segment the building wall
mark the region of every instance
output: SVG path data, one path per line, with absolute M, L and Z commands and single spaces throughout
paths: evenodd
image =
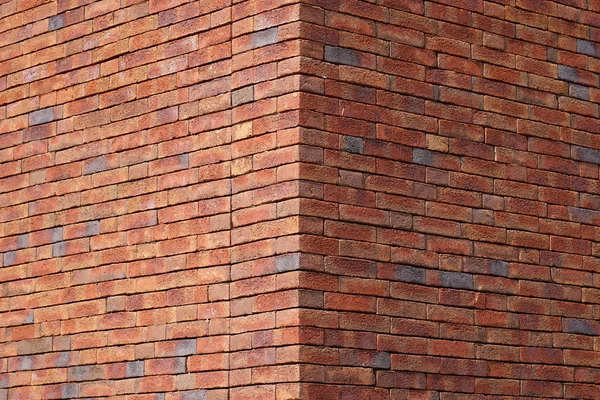
M 600 399 L 600 207 L 598 103 L 600 99 L 600 3 L 590 0 L 435 0 L 99 0 L 0 0 L 0 400 L 84 398 L 118 398 L 130 400 L 362 399 L 495 400 L 546 398 Z

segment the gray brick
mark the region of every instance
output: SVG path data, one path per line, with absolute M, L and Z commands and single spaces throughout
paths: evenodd
M 63 13 L 49 18 L 48 26 L 48 30 L 51 31 L 59 29 L 65 26 L 65 14 Z
M 413 266 L 398 265 L 396 272 L 396 280 L 409 283 L 415 283 L 424 284 L 426 281 L 426 271 L 424 268 L 412 267 Z
M 598 57 L 598 53 L 596 45 L 593 42 L 582 39 L 577 39 L 577 52 L 580 53 L 596 57 Z
M 5 266 L 9 266 L 14 264 L 15 262 L 16 255 L 15 251 L 9 251 L 3 254 L 3 265 Z
M 19 235 L 17 239 L 17 245 L 19 249 L 22 249 L 28 247 L 29 239 L 29 234 L 21 234 L 23 235 Z
M 257 48 L 272 44 L 277 42 L 277 34 L 278 30 L 277 27 L 276 27 L 253 33 L 252 40 L 253 48 Z
M 505 277 L 509 276 L 508 275 L 508 263 L 504 261 L 496 260 L 491 260 L 490 263 L 490 273 L 494 275 Z
M 382 369 L 390 369 L 391 367 L 391 358 L 390 353 L 380 351 L 375 354 L 373 367 L 375 368 Z
M 342 136 L 342 148 L 346 151 L 350 153 L 359 154 L 364 154 L 364 141 L 361 137 L 347 136 Z
M 184 339 L 186 340 L 181 340 L 177 342 L 176 356 L 182 356 L 191 355 L 196 353 L 196 340 L 194 339 Z
M 180 398 L 180 400 L 206 400 L 207 398 L 207 391 L 202 389 L 198 389 L 196 390 L 192 390 L 179 392 Z
M 100 222 L 96 220 L 97 221 L 93 221 L 87 222 L 87 226 L 86 231 L 87 235 L 92 236 L 98 235 L 100 232 Z
M 182 154 L 178 156 L 180 165 L 184 168 L 188 168 L 189 166 L 189 154 L 185 153 L 187 154 Z
M 570 84 L 569 87 L 569 95 L 576 98 L 587 101 L 589 100 L 589 88 L 585 86 L 574 84 Z
M 236 90 L 232 92 L 232 106 L 236 106 L 254 101 L 254 86 L 247 86 L 246 87 Z
M 140 377 L 144 375 L 144 361 L 133 361 L 131 362 L 127 362 L 126 367 L 126 377 L 130 378 L 135 377 Z
M 63 227 L 56 227 L 52 229 L 51 241 L 54 243 L 59 242 L 63 240 Z
M 566 81 L 573 82 L 578 82 L 578 73 L 576 69 L 572 67 L 564 65 L 559 65 L 558 68 L 559 78 Z
M 56 360 L 56 367 L 67 367 L 70 365 L 71 361 L 71 353 L 68 351 L 62 351 L 64 352 L 60 352 Z
M 105 156 L 101 156 L 85 162 L 84 161 L 83 170 L 83 174 L 86 175 L 95 173 L 103 171 L 109 168 L 109 166 Z
M 569 218 L 571 221 L 583 223 L 588 224 L 592 224 L 592 220 L 596 223 L 600 222 L 600 211 L 568 206 L 570 207 L 567 207 Z
M 18 369 L 17 370 L 25 371 L 26 370 L 31 370 L 33 367 L 33 356 L 29 355 L 30 356 L 23 356 L 19 357 L 20 364 Z
M 442 286 L 447 287 L 458 289 L 473 289 L 473 278 L 472 274 L 458 272 L 448 271 L 440 271 L 441 283 Z
M 433 165 L 434 161 L 434 153 L 430 151 L 425 149 L 424 149 L 417 148 L 413 149 L 413 162 L 417 164 L 426 165 Z
M 61 257 L 65 255 L 66 253 L 66 244 L 63 240 L 59 242 L 53 244 L 53 257 Z
M 78 389 L 78 384 L 70 383 L 66 384 L 64 384 L 61 389 L 61 393 L 62 399 L 67 399 L 76 398 L 79 396 Z
M 563 319 L 563 331 L 569 333 L 578 334 L 591 335 L 595 336 L 600 335 L 600 323 L 593 321 L 584 320 L 567 318 L 568 319 Z
M 350 49 L 343 48 L 330 46 L 325 46 L 325 61 L 337 64 L 341 64 L 353 66 L 360 66 L 360 58 L 359 54 L 355 51 Z
M 8 386 L 9 378 L 8 380 L 8 375 L 4 374 L 3 374 L 1 375 L 0 376 L 0 388 L 7 388 Z
M 596 150 L 591 148 L 576 146 L 571 146 L 571 154 L 574 159 L 596 164 L 600 164 L 600 150 Z
M 68 381 L 84 381 L 105 379 L 105 375 L 104 366 L 96 365 L 86 365 L 84 366 L 80 366 L 70 367 L 68 370 Z
M 57 118 L 55 116 L 55 111 L 53 107 L 46 108 L 36 111 L 29 114 L 29 125 L 37 125 L 42 124 L 53 121 Z
M 275 261 L 275 265 L 277 272 L 282 272 L 295 270 L 299 269 L 300 263 L 300 253 L 289 253 L 291 254 L 286 254 L 282 256 L 277 257 Z
M 28 314 L 23 323 L 26 324 L 33 324 L 34 322 L 34 312 L 32 309 Z

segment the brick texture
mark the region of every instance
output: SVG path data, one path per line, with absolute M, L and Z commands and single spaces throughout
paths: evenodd
M 600 121 L 600 4 L 591 0 L 435 0 L 0 0 L 0 400 L 111 398 L 129 400 L 361 400 L 531 400 L 535 398 L 600 399 Z

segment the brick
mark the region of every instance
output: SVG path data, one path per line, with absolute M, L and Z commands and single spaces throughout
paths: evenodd
M 578 69 L 565 65 L 558 65 L 558 75 L 559 79 L 570 82 L 593 86 L 598 86 L 598 76 L 596 75 L 581 71 L 581 73 Z
M 394 372 L 378 371 L 377 380 L 378 385 L 385 387 L 411 389 L 426 389 L 426 375 L 421 373 L 401 372 Z
M 237 106 L 243 104 L 248 103 L 254 100 L 254 88 L 251 86 L 249 86 L 232 92 L 232 100 L 231 102 L 232 106 Z
M 374 399 L 593 398 L 597 380 L 598 292 L 599 175 L 598 72 L 599 7 L 593 2 L 512 0 L 409 1 L 313 0 L 298 5 L 248 1 L 121 0 L 37 2 L 25 0 L 0 4 L 1 35 L 0 120 L 0 350 L 0 399 L 102 397 L 185 399 L 305 398 Z
M 469 274 L 447 271 L 441 271 L 439 278 L 441 286 L 454 288 L 459 289 L 473 289 L 473 277 Z
M 422 268 L 415 267 L 409 266 L 398 266 L 396 270 L 395 279 L 399 281 L 411 283 L 415 283 L 424 284 L 426 280 L 426 270 Z
M 576 319 L 567 319 L 563 321 L 564 326 L 563 331 L 570 333 L 590 335 L 596 335 L 598 328 L 597 324 L 594 324 L 593 321 L 580 320 Z
M 29 125 L 38 125 L 47 123 L 56 120 L 57 116 L 58 110 L 51 108 L 48 108 L 33 112 L 29 115 Z

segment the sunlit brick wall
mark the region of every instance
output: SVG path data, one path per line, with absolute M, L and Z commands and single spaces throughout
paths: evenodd
M 455 400 L 600 399 L 600 180 L 600 121 L 600 3 L 595 0 L 199 0 L 0 0 L 0 400 L 119 398 L 129 400 Z

